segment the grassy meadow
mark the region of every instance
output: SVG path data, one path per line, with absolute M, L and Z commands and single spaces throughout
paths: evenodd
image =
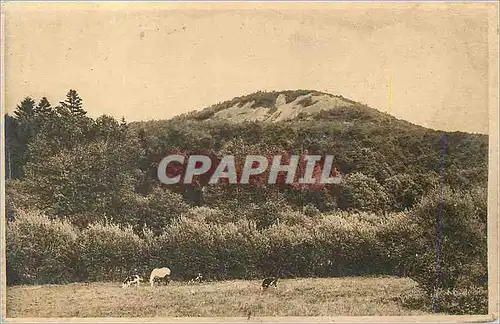
M 364 316 L 375 315 L 394 316 L 425 315 L 422 311 L 403 308 L 399 297 L 407 295 L 416 287 L 415 282 L 407 278 L 385 277 L 345 277 L 343 278 L 316 278 L 284 279 L 279 281 L 277 289 L 272 288 L 265 292 L 260 292 L 260 281 L 238 280 L 205 283 L 191 285 L 179 282 L 173 282 L 168 286 L 149 287 L 146 283 L 138 287 L 121 288 L 120 283 L 81 283 L 61 285 L 15 286 L 7 287 L 7 317 L 183 317 L 187 316 L 200 317 L 238 317 L 287 316 Z

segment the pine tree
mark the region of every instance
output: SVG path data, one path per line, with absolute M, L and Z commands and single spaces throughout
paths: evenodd
M 61 106 L 69 110 L 71 114 L 78 116 L 82 116 L 86 115 L 87 112 L 82 108 L 82 100 L 78 94 L 76 90 L 70 89 L 66 96 L 66 100 L 64 102 L 60 102 Z
M 15 118 L 20 122 L 29 122 L 33 121 L 35 109 L 35 102 L 31 97 L 27 97 L 18 105 L 17 105 L 16 109 L 14 112 Z
M 46 97 L 43 97 L 35 108 L 34 111 L 35 115 L 40 116 L 46 116 L 52 112 L 53 110 L 50 103 Z
M 14 118 L 8 119 L 5 121 L 8 123 L 6 131 L 7 131 L 6 137 L 8 142 L 9 173 L 12 178 L 17 178 L 22 177 L 22 168 L 29 159 L 28 145 L 34 138 L 36 133 L 35 112 L 35 101 L 30 97 L 26 97 L 16 108 L 14 112 Z

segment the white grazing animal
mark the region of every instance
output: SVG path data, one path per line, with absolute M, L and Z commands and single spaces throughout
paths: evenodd
M 167 284 L 170 280 L 169 276 L 170 278 L 171 271 L 169 268 L 165 267 L 161 268 L 156 268 L 152 270 L 150 277 L 150 282 L 151 286 L 154 286 L 154 282 L 156 278 L 158 278 L 165 281 Z

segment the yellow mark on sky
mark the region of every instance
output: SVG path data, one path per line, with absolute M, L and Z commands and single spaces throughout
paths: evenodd
M 391 113 L 392 95 L 392 82 L 391 77 L 389 77 L 388 90 L 388 108 L 387 113 Z

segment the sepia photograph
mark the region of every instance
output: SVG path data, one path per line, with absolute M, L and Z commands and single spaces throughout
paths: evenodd
M 497 1 L 442 2 L 337 1 L 309 2 L 236 1 L 84 2 L 2 1 L 1 6 L 1 243 L 2 322 L 20 322 L 498 322 L 498 87 L 499 5 Z

